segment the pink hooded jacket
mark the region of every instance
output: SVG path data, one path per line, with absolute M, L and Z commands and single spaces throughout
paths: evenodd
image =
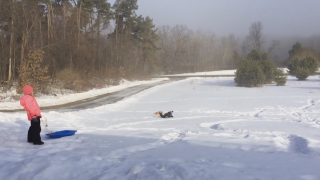
M 33 118 L 41 116 L 41 112 L 38 104 L 35 98 L 31 95 L 33 91 L 33 88 L 31 86 L 27 85 L 25 87 L 24 85 L 23 91 L 25 95 L 21 97 L 20 101 L 20 105 L 24 107 L 24 108 L 27 113 L 28 119 L 29 121 Z

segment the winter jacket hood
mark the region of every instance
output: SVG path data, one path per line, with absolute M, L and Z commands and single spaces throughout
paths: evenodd
M 25 95 L 29 95 L 33 93 L 33 89 L 30 85 L 26 85 L 23 87 L 23 91 Z

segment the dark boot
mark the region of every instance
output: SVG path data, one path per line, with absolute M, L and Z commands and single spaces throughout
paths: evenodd
M 32 143 L 35 145 L 43 145 L 45 143 L 41 141 L 37 143 Z

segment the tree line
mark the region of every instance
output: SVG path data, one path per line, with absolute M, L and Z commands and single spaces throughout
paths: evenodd
M 44 69 L 43 73 L 38 73 L 37 76 L 51 77 L 42 79 L 48 79 L 55 80 L 59 77 L 65 76 L 70 81 L 75 81 L 66 76 L 83 79 L 84 81 L 95 78 L 100 79 L 104 77 L 115 79 L 125 75 L 129 76 L 131 75 L 144 76 L 148 75 L 154 71 L 156 67 L 155 53 L 157 48 L 155 44 L 158 38 L 156 34 L 156 30 L 151 18 L 147 17 L 138 16 L 134 13 L 138 9 L 137 0 L 118 0 L 112 5 L 104 0 L 0 0 L 0 63 L 1 67 L 0 72 L 0 79 L 3 84 L 10 88 L 13 82 L 18 82 L 41 83 L 32 78 L 29 71 L 40 71 Z M 110 26 L 111 21 L 115 22 L 113 30 L 107 34 L 106 31 Z M 35 65 L 40 63 L 41 66 Z
M 151 17 L 147 16 L 137 15 L 138 5 L 137 0 L 116 0 L 113 5 L 104 0 L 0 0 L 0 82 L 2 87 L 10 88 L 14 85 L 20 87 L 27 83 L 43 88 L 48 87 L 47 84 L 57 85 L 61 88 L 84 90 L 88 88 L 97 87 L 106 83 L 116 83 L 122 78 L 134 79 L 147 77 L 157 74 L 165 73 L 167 74 L 228 69 L 235 69 L 243 56 L 247 54 L 253 48 L 262 50 L 266 40 L 262 33 L 262 24 L 254 23 L 249 30 L 249 34 L 244 41 L 232 35 L 220 38 L 211 32 L 197 31 L 190 30 L 186 25 L 177 25 L 173 27 L 163 26 L 156 28 Z M 272 41 L 266 51 L 272 55 L 279 45 L 279 41 Z

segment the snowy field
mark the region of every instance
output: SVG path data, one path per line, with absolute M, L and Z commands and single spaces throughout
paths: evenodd
M 57 111 L 43 112 L 48 122 L 48 128 L 43 128 L 41 135 L 45 144 L 41 146 L 35 146 L 26 142 L 27 131 L 30 126 L 25 113 L 0 113 L 0 144 L 0 180 L 52 180 L 63 179 L 74 180 L 217 180 L 320 180 L 320 80 L 318 76 L 314 76 L 305 81 L 298 81 L 294 78 L 289 78 L 285 86 L 266 85 L 260 88 L 243 88 L 235 86 L 233 78 L 191 78 L 154 87 L 116 103 L 96 108 L 73 112 L 61 112 Z M 45 133 L 49 131 L 56 131 L 74 129 L 78 130 L 76 135 L 59 139 L 47 139 Z M 157 111 L 168 111 L 172 109 L 174 118 L 163 119 L 153 114 Z

